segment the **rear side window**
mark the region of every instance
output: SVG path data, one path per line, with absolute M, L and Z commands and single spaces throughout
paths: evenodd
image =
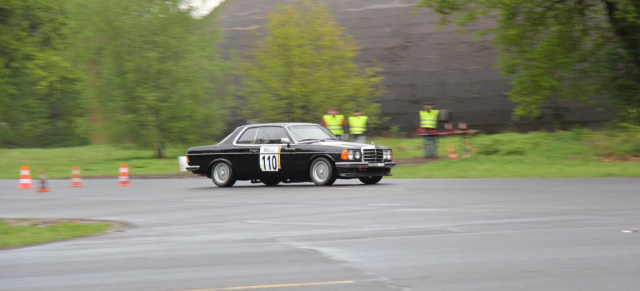
M 257 128 L 249 128 L 243 133 L 237 141 L 237 144 L 254 144 L 257 142 L 255 142 L 257 130 Z
M 281 127 L 271 126 L 266 127 L 260 127 L 256 136 L 255 144 L 282 144 L 281 139 L 284 138 L 289 138 L 285 130 Z

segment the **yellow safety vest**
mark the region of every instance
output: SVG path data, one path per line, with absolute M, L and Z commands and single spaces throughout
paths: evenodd
M 324 114 L 323 119 L 327 128 L 335 135 L 342 135 L 344 134 L 344 130 L 343 126 L 344 116 L 342 115 L 325 115 Z
M 353 134 L 358 135 L 363 134 L 366 130 L 366 125 L 368 118 L 367 116 L 350 116 L 348 119 L 349 128 L 350 134 Z
M 439 111 L 437 110 L 432 110 L 429 112 L 421 109 L 420 114 L 420 127 L 423 128 L 437 128 L 437 120 Z

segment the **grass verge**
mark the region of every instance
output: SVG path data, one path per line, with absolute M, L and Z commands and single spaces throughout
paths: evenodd
M 447 160 L 447 145 L 453 145 L 461 157 L 465 147 L 464 141 L 459 137 L 438 137 L 439 153 L 444 159 L 427 163 L 420 161 L 423 151 L 421 138 L 401 138 L 391 139 L 377 138 L 369 139 L 369 143 L 393 147 L 395 157 L 399 164 L 392 172 L 396 178 L 456 178 L 517 177 L 640 177 L 640 127 L 634 127 L 627 130 L 610 130 L 598 132 L 580 129 L 550 133 L 544 132 L 533 132 L 525 134 L 511 133 L 491 135 L 478 135 L 469 139 L 473 148 L 478 150 L 470 157 L 452 161 Z M 37 173 L 42 169 L 46 170 L 49 178 L 70 178 L 72 167 L 81 167 L 83 177 L 107 176 L 117 177 L 120 163 L 129 163 L 130 175 L 157 175 L 178 173 L 177 157 L 186 153 L 187 146 L 167 150 L 168 159 L 155 159 L 151 151 L 125 147 L 100 145 L 68 148 L 46 149 L 0 149 L 0 159 L 2 163 L 0 170 L 0 179 L 18 179 L 21 165 L 30 166 L 33 179 L 37 179 Z M 402 159 L 413 159 L 413 163 L 402 163 Z
M 417 165 L 397 166 L 392 172 L 395 178 L 585 178 L 608 177 L 640 177 L 640 162 L 604 162 L 580 160 L 552 161 L 545 159 L 535 159 L 519 157 L 506 157 L 508 158 L 475 156 L 468 158 L 463 158 L 456 161 L 442 160 Z
M 178 173 L 178 164 L 177 157 L 185 154 L 187 147 L 167 150 L 167 155 L 172 159 L 154 159 L 152 152 L 148 150 L 142 150 L 129 147 L 102 145 L 88 146 L 46 149 L 0 149 L 0 159 L 2 163 L 0 170 L 0 178 L 5 179 L 19 178 L 20 166 L 30 166 L 32 178 L 37 179 L 40 170 L 47 170 L 47 178 L 71 178 L 72 167 L 81 167 L 82 177 L 109 176 L 118 176 L 120 164 L 124 163 L 128 164 L 132 175 L 141 174 L 145 175 L 152 174 L 173 174 Z
M 51 220 L 33 219 L 0 219 L 0 249 L 24 246 L 82 237 L 103 233 L 112 228 L 115 224 L 90 221 Z
M 537 177 L 549 178 L 554 177 L 568 178 L 613 177 L 640 177 L 640 130 L 634 129 L 627 131 L 612 131 L 596 132 L 585 130 L 561 131 L 552 133 L 542 132 L 534 132 L 525 134 L 511 133 L 492 135 L 480 135 L 464 140 L 460 137 L 443 137 L 438 139 L 438 153 L 443 159 L 424 163 L 398 166 L 392 172 L 394 177 L 403 178 L 514 178 Z M 413 139 L 374 139 L 374 143 L 392 146 L 397 161 L 422 156 L 424 142 L 419 138 Z M 447 159 L 447 145 L 455 147 L 458 156 L 462 156 L 465 151 L 465 141 L 471 142 L 471 147 L 476 150 L 470 157 L 452 161 Z

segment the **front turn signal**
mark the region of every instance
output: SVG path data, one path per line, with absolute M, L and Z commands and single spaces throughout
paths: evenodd
M 345 149 L 341 152 L 341 159 L 344 160 L 349 160 L 348 155 L 348 151 L 349 150 Z

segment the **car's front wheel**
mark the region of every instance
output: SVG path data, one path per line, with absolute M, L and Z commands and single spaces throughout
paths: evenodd
M 332 163 L 326 158 L 322 157 L 315 159 L 311 165 L 310 170 L 310 176 L 313 183 L 320 186 L 327 186 L 331 185 L 335 182 L 336 178 L 333 167 Z
M 233 170 L 229 164 L 225 162 L 218 162 L 212 167 L 211 177 L 215 185 L 219 187 L 230 187 L 234 185 L 236 181 L 234 175 Z
M 367 177 L 360 177 L 359 179 L 362 183 L 367 184 L 375 184 L 379 182 L 384 177 L 380 176 L 369 176 Z

